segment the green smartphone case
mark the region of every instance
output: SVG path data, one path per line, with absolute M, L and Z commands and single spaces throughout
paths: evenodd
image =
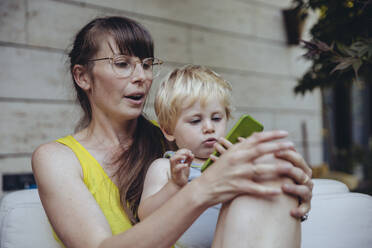
M 244 138 L 249 137 L 252 133 L 257 132 L 263 131 L 263 125 L 249 115 L 243 115 L 236 123 L 233 127 L 229 132 L 226 137 L 227 140 L 234 144 L 234 143 L 238 142 L 238 137 L 242 137 Z M 214 162 L 209 158 L 208 159 L 202 166 L 201 170 L 202 172 Z M 216 151 L 212 154 L 218 156 L 220 155 Z

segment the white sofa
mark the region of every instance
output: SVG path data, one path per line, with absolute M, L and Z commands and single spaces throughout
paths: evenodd
M 346 185 L 337 181 L 324 179 L 314 179 L 314 185 L 312 204 L 312 208 L 308 220 L 302 223 L 302 248 L 372 248 L 372 197 L 368 195 L 357 193 L 350 193 Z M 2 199 L 0 203 L 0 248 L 11 248 L 41 247 L 54 248 L 59 246 L 53 238 L 51 230 L 38 196 L 37 190 L 34 189 L 30 190 L 22 190 L 6 194 Z

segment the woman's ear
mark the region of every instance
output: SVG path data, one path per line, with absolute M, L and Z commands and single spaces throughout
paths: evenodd
M 77 65 L 74 65 L 72 73 L 75 81 L 79 87 L 86 91 L 90 90 L 91 88 L 91 78 L 87 70 L 83 65 Z
M 167 131 L 165 130 L 167 129 L 161 128 L 161 130 L 163 133 L 163 134 L 167 140 L 171 142 L 175 141 L 175 137 Z

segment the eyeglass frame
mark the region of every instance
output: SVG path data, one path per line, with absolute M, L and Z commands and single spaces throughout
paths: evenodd
M 92 59 L 89 59 L 88 62 L 93 62 L 98 61 L 109 60 L 113 71 L 119 78 L 127 78 L 131 76 L 135 70 L 138 63 L 140 63 L 143 70 L 143 65 L 145 60 L 152 59 L 154 60 L 155 59 L 159 62 L 154 65 L 159 65 L 159 68 L 164 62 L 164 61 L 160 59 L 153 57 L 149 57 L 144 59 L 140 59 L 140 62 L 136 61 L 135 60 L 135 64 L 134 68 L 132 65 L 133 65 L 131 62 L 131 73 L 127 76 L 120 76 L 116 71 L 114 68 L 113 62 L 115 58 L 120 57 L 128 57 L 130 58 L 132 56 L 129 56 L 121 54 L 116 54 L 112 57 L 108 57 Z M 159 75 L 155 75 L 157 76 L 152 76 L 152 78 L 154 78 Z

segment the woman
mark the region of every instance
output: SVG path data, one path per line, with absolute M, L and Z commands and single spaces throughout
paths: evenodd
M 159 129 L 152 125 L 142 114 L 143 107 L 153 79 L 156 66 L 161 62 L 153 58 L 153 44 L 150 34 L 139 24 L 129 19 L 120 17 L 97 18 L 82 28 L 77 34 L 71 51 L 69 55 L 71 64 L 70 69 L 79 102 L 85 113 L 75 134 L 41 146 L 35 150 L 32 160 L 33 169 L 42 203 L 56 235 L 66 247 L 170 247 L 204 210 L 218 203 L 228 203 L 234 206 L 232 199 L 243 193 L 252 195 L 252 199 L 278 193 L 278 189 L 254 183 L 256 174 L 264 173 L 268 177 L 277 177 L 284 175 L 296 181 L 299 185 L 287 184 L 282 187 L 283 192 L 299 197 L 303 203 L 291 212 L 292 216 L 301 217 L 309 211 L 312 185 L 310 178 L 311 172 L 299 154 L 291 150 L 283 151 L 280 157 L 291 162 L 294 166 L 283 163 L 264 163 L 249 167 L 255 158 L 281 150 L 283 142 L 271 142 L 286 135 L 278 131 L 261 133 L 229 148 L 202 176 L 183 188 L 161 207 L 143 221 L 138 223 L 137 210 L 147 169 L 153 160 L 161 156 L 168 146 Z

